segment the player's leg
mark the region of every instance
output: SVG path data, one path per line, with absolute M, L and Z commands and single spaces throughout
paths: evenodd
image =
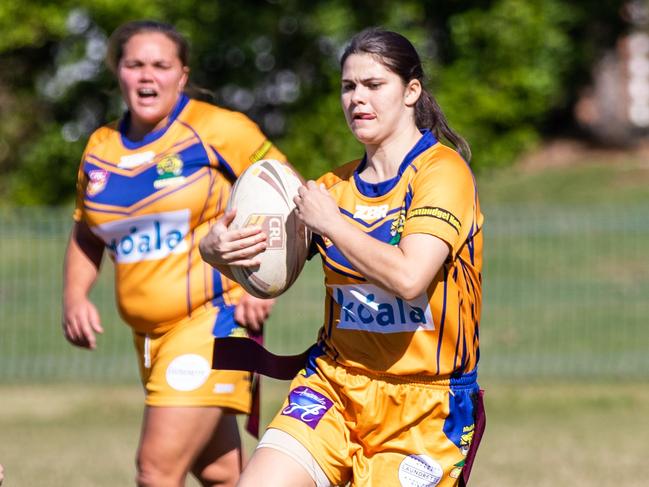
M 219 422 L 207 444 L 200 453 L 194 462 L 191 471 L 203 486 L 211 486 L 222 485 L 223 479 L 228 478 L 235 472 L 241 472 L 243 462 L 240 437 L 236 417 L 231 414 L 224 414 Z
M 288 434 L 278 430 L 270 429 L 265 434 L 246 467 L 241 477 L 238 487 L 254 487 L 262 485 L 266 487 L 327 487 L 332 486 L 326 476 L 308 450 Z
M 216 456 L 211 463 L 210 473 L 218 478 L 211 479 L 213 485 L 232 486 L 236 484 L 240 469 L 240 442 L 238 434 L 234 437 L 230 428 L 224 428 L 222 437 L 215 438 L 215 433 L 219 430 L 218 425 L 225 416 L 220 408 L 208 407 L 154 407 L 146 406 L 140 444 L 137 456 L 137 486 L 174 487 L 183 486 L 188 472 L 209 444 L 209 448 Z
M 234 485 L 240 473 L 241 442 L 234 419 L 223 411 L 249 412 L 250 406 L 250 373 L 234 371 L 213 371 L 210 366 L 213 348 L 212 330 L 217 312 L 210 312 L 190 318 L 162 335 L 136 335 L 135 342 L 138 353 L 142 378 L 146 391 L 146 406 L 137 458 L 138 486 L 182 486 L 189 471 L 195 471 L 204 476 L 203 485 Z

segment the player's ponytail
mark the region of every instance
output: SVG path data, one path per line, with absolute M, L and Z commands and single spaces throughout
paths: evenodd
M 419 129 L 429 129 L 438 139 L 443 137 L 456 147 L 465 160 L 470 161 L 471 157 L 470 145 L 458 133 L 451 129 L 442 110 L 433 96 L 424 86 L 424 74 L 420 58 L 416 50 L 409 40 L 397 33 L 377 28 L 371 28 L 362 31 L 353 37 L 343 53 L 340 63 L 342 67 L 348 56 L 352 54 L 369 54 L 391 71 L 399 75 L 405 84 L 414 79 L 418 80 L 422 87 L 422 92 L 415 106 L 415 123 Z

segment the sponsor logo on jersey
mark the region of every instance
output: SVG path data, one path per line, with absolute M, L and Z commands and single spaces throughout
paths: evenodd
M 324 415 L 331 407 L 333 403 L 330 399 L 306 386 L 301 386 L 290 391 L 288 401 L 288 405 L 281 411 L 281 415 L 290 416 L 304 423 L 313 429 L 315 429 L 317 425 Z
M 151 151 L 143 152 L 122 156 L 118 165 L 119 168 L 128 169 L 132 169 L 151 162 L 155 156 L 155 152 Z
M 407 218 L 408 220 L 419 217 L 429 217 L 441 220 L 449 224 L 459 234 L 461 225 L 459 220 L 450 212 L 438 207 L 422 207 L 410 210 Z
M 439 462 L 426 455 L 409 455 L 405 457 L 399 465 L 398 476 L 400 483 L 402 487 L 433 487 L 437 486 L 441 479 L 443 474 L 443 470 Z
M 243 227 L 254 226 L 260 226 L 262 230 L 268 237 L 266 250 L 284 249 L 285 243 L 286 238 L 284 220 L 282 215 L 275 215 L 253 214 L 248 217 Z
M 93 227 L 93 231 L 102 238 L 117 263 L 131 263 L 143 261 L 163 259 L 170 255 L 186 252 L 188 247 L 185 237 L 189 230 L 190 209 L 184 209 L 176 211 L 160 213 L 129 218 L 103 224 Z
M 353 217 L 355 219 L 359 219 L 367 222 L 376 220 L 382 218 L 384 218 L 387 214 L 389 207 L 386 203 L 385 205 L 375 206 L 360 205 L 356 205 L 355 210 Z
M 427 296 L 423 295 L 411 301 L 407 301 L 394 295 L 379 287 L 371 284 L 353 284 L 351 285 L 330 285 L 333 298 L 340 307 L 340 314 L 338 328 L 343 329 L 359 330 L 378 333 L 414 332 L 418 330 L 435 330 Z
M 109 174 L 108 171 L 100 169 L 96 169 L 88 172 L 88 183 L 86 189 L 86 194 L 90 197 L 94 196 L 98 194 L 105 189 L 107 183 L 109 178 Z
M 183 166 L 183 162 L 178 154 L 172 154 L 164 157 L 157 163 L 156 170 L 159 176 L 154 182 L 154 187 L 158 189 L 182 183 L 185 179 L 182 175 Z
M 260 160 L 268 153 L 272 146 L 272 143 L 266 139 L 257 150 L 250 155 L 249 159 L 251 163 L 256 162 Z
M 203 357 L 196 354 L 184 354 L 173 359 L 167 368 L 165 376 L 168 384 L 174 389 L 180 391 L 189 391 L 196 390 L 204 384 L 208 377 L 211 371 L 210 363 Z
M 397 217 L 393 221 L 391 225 L 390 232 L 391 238 L 389 244 L 393 245 L 397 245 L 401 239 L 401 235 L 403 231 L 406 217 L 406 212 L 404 207 L 402 207 Z

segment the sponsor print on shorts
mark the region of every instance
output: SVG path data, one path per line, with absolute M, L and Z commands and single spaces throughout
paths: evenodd
M 443 474 L 443 470 L 441 466 L 437 461 L 426 455 L 409 455 L 403 459 L 399 467 L 398 475 L 400 483 L 402 487 L 433 487 L 437 486 L 441 479 Z
M 300 386 L 290 391 L 289 395 L 288 404 L 281 412 L 282 415 L 289 416 L 294 418 L 304 423 L 313 429 L 315 428 L 324 415 L 331 407 L 333 403 L 330 399 L 306 386 Z
M 91 229 L 102 238 L 113 255 L 117 263 L 133 263 L 142 261 L 163 259 L 172 254 L 187 252 L 188 247 L 185 237 L 189 230 L 190 209 L 139 216 L 102 224 Z
M 353 284 L 349 285 L 330 286 L 333 298 L 340 307 L 340 320 L 338 325 L 340 329 L 360 330 L 378 333 L 413 332 L 419 330 L 435 330 L 427 295 L 422 295 L 413 300 L 406 301 L 372 284 Z
M 210 374 L 211 368 L 207 360 L 202 356 L 195 354 L 185 354 L 175 358 L 168 366 L 166 372 L 166 382 L 174 389 L 180 391 L 189 391 L 196 390 L 204 384 Z

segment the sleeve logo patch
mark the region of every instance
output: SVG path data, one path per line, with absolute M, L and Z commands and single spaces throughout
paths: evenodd
M 249 158 L 250 162 L 252 163 L 256 162 L 260 160 L 268 153 L 272 146 L 272 143 L 266 139 L 262 144 Z
M 429 207 L 427 206 L 411 210 L 408 215 L 407 220 L 419 217 L 429 217 L 441 220 L 447 223 L 459 234 L 461 225 L 459 220 L 450 212 L 438 207 Z

